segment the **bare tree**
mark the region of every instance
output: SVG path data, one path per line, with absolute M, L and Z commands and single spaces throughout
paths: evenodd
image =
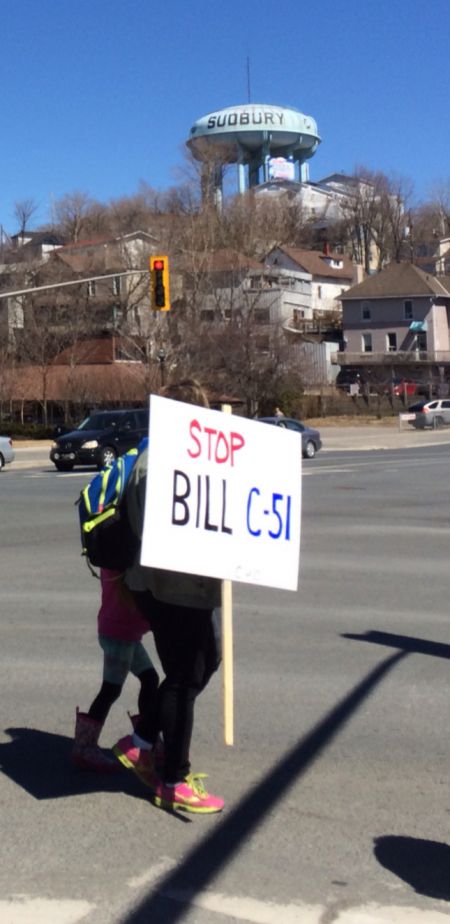
M 444 180 L 434 183 L 431 190 L 430 206 L 434 216 L 434 230 L 437 238 L 444 238 L 450 235 L 450 177 Z
M 61 231 L 66 240 L 73 242 L 77 242 L 84 232 L 88 224 L 88 220 L 94 210 L 99 206 L 84 192 L 77 191 L 67 194 L 53 204 L 53 220 L 55 224 L 59 225 Z
M 29 222 L 32 216 L 36 211 L 38 207 L 37 203 L 32 198 L 28 198 L 14 202 L 14 214 L 17 220 L 19 227 L 19 232 L 23 237 Z
M 367 273 L 375 268 L 380 269 L 388 260 L 401 258 L 405 233 L 409 220 L 407 208 L 412 191 L 408 180 L 390 179 L 383 173 L 370 171 L 365 168 L 355 170 L 353 188 L 342 204 L 343 219 L 342 228 L 346 239 L 351 248 L 353 259 L 364 266 Z

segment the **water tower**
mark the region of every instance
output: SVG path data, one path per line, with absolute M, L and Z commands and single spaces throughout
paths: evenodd
M 278 174 L 273 172 L 276 166 L 286 178 L 303 182 L 308 179 L 308 166 L 306 161 L 313 156 L 320 142 L 315 119 L 295 109 L 263 104 L 250 103 L 226 108 L 207 115 L 194 122 L 187 144 L 196 159 L 204 164 L 204 180 L 217 202 L 221 202 L 222 194 L 223 166 L 230 163 L 236 163 L 238 168 L 238 190 L 241 194 L 250 188 L 267 181 Z

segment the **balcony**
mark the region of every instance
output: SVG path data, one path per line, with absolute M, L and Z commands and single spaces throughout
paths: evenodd
M 412 364 L 416 365 L 429 366 L 435 365 L 450 366 L 450 351 L 407 351 L 377 352 L 349 352 L 345 351 L 336 353 L 331 356 L 331 362 L 343 366 L 380 366 L 394 366 Z

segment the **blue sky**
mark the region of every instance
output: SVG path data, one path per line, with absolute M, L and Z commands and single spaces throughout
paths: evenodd
M 418 201 L 430 196 L 433 186 L 450 179 L 450 99 L 448 73 L 450 1 L 444 0 L 323 0 L 319 3 L 290 0 L 275 4 L 262 0 L 162 0 L 20 0 L 0 0 L 1 28 L 0 81 L 1 142 L 0 149 L 0 223 L 9 234 L 17 230 L 13 203 L 30 198 L 40 205 L 30 226 L 50 220 L 52 201 L 77 190 L 103 202 L 137 192 L 141 180 L 160 190 L 183 180 L 183 147 L 193 121 L 211 111 L 248 101 L 247 62 L 249 58 L 251 101 L 291 106 L 315 117 L 323 143 L 310 163 L 311 180 L 318 180 L 334 171 L 351 173 L 357 164 L 412 180 Z

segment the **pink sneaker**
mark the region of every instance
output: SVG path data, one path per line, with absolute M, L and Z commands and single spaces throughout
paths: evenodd
M 165 754 L 164 749 L 164 744 L 162 738 L 159 736 L 154 747 L 154 762 L 155 768 L 158 773 L 162 773 L 164 766 L 164 758 Z M 128 715 L 133 727 L 135 731 L 140 719 L 140 714 L 131 714 L 128 710 Z
M 207 792 L 202 782 L 206 774 L 189 774 L 184 781 L 174 786 L 169 786 L 159 779 L 155 781 L 152 788 L 153 792 L 152 801 L 158 807 L 174 810 L 178 809 L 193 813 L 213 813 L 220 812 L 224 805 L 224 800 Z
M 113 752 L 122 764 L 129 769 L 133 770 L 143 783 L 153 789 L 156 781 L 155 770 L 155 764 L 153 751 L 149 751 L 136 747 L 133 742 L 132 736 L 128 735 L 118 741 L 113 748 Z

